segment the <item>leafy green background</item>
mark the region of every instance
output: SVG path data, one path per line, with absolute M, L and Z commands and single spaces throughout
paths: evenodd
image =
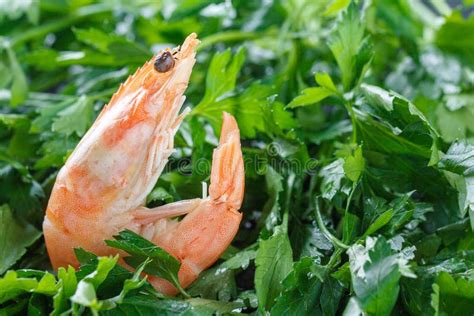
M 238 313 L 285 315 L 470 315 L 474 309 L 474 24 L 473 1 L 415 0 L 289 0 L 225 1 L 209 0 L 149 1 L 36 0 L 11 2 L 0 7 L 0 315 L 85 314 L 129 315 L 134 314 L 204 315 Z M 192 31 L 202 40 L 188 90 L 187 105 L 192 108 L 176 136 L 176 152 L 146 202 L 152 207 L 201 195 L 201 181 L 209 181 L 210 159 L 219 135 L 222 111 L 232 112 L 239 122 L 246 165 L 246 185 L 242 225 L 231 247 L 187 289 L 175 297 L 164 297 L 140 277 L 140 270 L 175 281 L 179 262 L 161 249 L 126 231 L 107 243 L 129 253 L 126 261 L 139 269 L 133 274 L 117 264 L 117 258 L 99 258 L 79 248 L 76 253 L 81 269 L 65 268 L 52 272 L 40 230 L 48 198 L 58 170 L 121 82 L 161 48 L 178 45 Z

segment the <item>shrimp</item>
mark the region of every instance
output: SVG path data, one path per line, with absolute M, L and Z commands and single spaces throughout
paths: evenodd
M 201 272 L 213 264 L 230 244 L 238 230 L 243 215 L 239 212 L 244 193 L 244 168 L 240 143 L 240 133 L 236 121 L 230 114 L 224 113 L 219 146 L 214 150 L 208 197 L 180 201 L 150 209 L 145 207 L 146 196 L 151 192 L 173 150 L 173 139 L 188 109 L 179 113 L 185 100 L 184 94 L 195 60 L 195 49 L 199 42 L 195 34 L 190 34 L 173 56 L 174 60 L 158 70 L 155 62 L 160 55 L 149 61 L 121 86 L 84 136 L 59 172 L 47 208 L 43 226 L 47 249 L 53 268 L 71 265 L 77 267 L 79 263 L 74 255 L 74 248 L 81 247 L 100 256 L 122 254 L 116 249 L 108 247 L 104 242 L 125 229 L 130 229 L 167 251 L 182 263 L 178 275 L 180 284 L 184 288 L 193 282 Z M 172 295 L 177 293 L 176 288 L 167 281 L 156 277 L 149 277 L 150 281 L 156 289 L 165 294 Z M 174 218 L 185 215 L 180 221 Z

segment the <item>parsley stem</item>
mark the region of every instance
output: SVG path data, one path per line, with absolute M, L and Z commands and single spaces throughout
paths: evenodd
M 352 126 L 352 142 L 353 144 L 357 144 L 357 123 L 354 110 L 353 109 L 351 105 L 347 102 L 345 102 L 345 107 L 347 110 L 351 120 Z
M 276 32 L 272 31 L 262 32 L 253 32 L 231 31 L 223 32 L 213 34 L 208 36 L 203 39 L 198 47 L 198 51 L 213 45 L 213 44 L 227 42 L 236 42 L 261 38 L 266 36 L 270 36 L 275 34 Z
M 318 226 L 321 231 L 333 244 L 336 248 L 348 249 L 350 247 L 349 246 L 345 244 L 331 233 L 326 227 L 324 224 L 320 211 L 319 205 L 319 201 L 318 197 L 316 197 L 315 202 L 315 207 L 316 219 Z
M 284 212 L 282 222 L 282 228 L 283 226 L 285 232 L 289 231 L 288 230 L 288 221 L 291 197 L 294 186 L 295 178 L 295 174 L 291 173 L 288 177 L 287 181 L 287 185 L 286 196 Z
M 358 182 L 354 182 L 352 186 L 352 188 L 347 200 L 345 209 L 345 213 L 346 215 L 349 210 L 350 205 L 353 195 L 353 194 L 358 184 Z
M 88 98 L 95 101 L 95 100 L 99 100 L 103 98 L 107 98 L 114 94 L 117 89 L 114 87 L 115 88 L 108 89 L 98 93 L 94 94 L 88 95 Z
M 30 40 L 62 29 L 77 22 L 78 21 L 89 16 L 102 13 L 111 11 L 111 7 L 104 5 L 99 4 L 95 5 L 91 5 L 80 9 L 76 12 L 69 16 L 46 23 L 42 24 L 42 25 L 25 31 L 11 38 L 10 44 L 12 47 L 26 42 Z
M 326 265 L 328 271 L 332 270 L 332 269 L 338 265 L 340 261 L 340 257 L 343 252 L 344 251 L 340 248 L 337 248 L 333 253 L 330 258 L 327 264 Z
M 347 213 L 348 215 L 350 205 L 352 200 L 353 195 L 358 184 L 358 182 L 354 182 L 352 186 L 351 191 L 348 197 L 346 204 L 344 215 L 345 219 L 347 218 Z M 343 240 L 344 242 L 348 242 L 351 240 L 346 240 L 351 237 L 349 236 L 343 236 Z
M 191 296 L 184 290 L 180 284 L 179 280 L 173 275 L 171 275 L 171 279 L 173 280 L 173 284 L 185 298 L 191 298 Z

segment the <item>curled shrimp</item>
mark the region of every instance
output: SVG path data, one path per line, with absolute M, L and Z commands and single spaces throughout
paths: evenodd
M 182 264 L 178 275 L 181 286 L 186 287 L 196 279 L 199 273 L 213 264 L 229 245 L 237 232 L 242 216 L 239 211 L 244 193 L 244 169 L 240 141 L 240 134 L 236 121 L 231 115 L 224 113 L 220 143 L 213 153 L 209 194 L 207 198 L 180 201 L 151 209 L 145 208 L 146 197 L 153 188 L 173 149 L 173 138 L 187 111 L 179 113 L 185 99 L 184 94 L 195 60 L 195 49 L 199 42 L 194 34 L 190 34 L 174 57 L 173 63 L 163 72 L 156 70 L 155 58 L 149 61 L 122 85 L 85 135 L 59 172 L 49 201 L 43 226 L 48 253 L 54 268 L 70 265 L 79 266 L 72 249 L 81 247 L 98 255 L 113 255 L 119 252 L 103 242 L 125 229 L 129 229 L 143 236 L 176 257 Z M 176 294 L 177 290 L 168 281 L 155 277 L 149 277 L 150 281 L 156 289 L 165 294 Z M 181 221 L 172 218 L 180 215 L 185 215 Z

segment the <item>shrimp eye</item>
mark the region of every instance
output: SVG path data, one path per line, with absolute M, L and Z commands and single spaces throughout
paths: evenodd
M 172 55 L 169 51 L 165 51 L 159 56 L 157 58 L 154 64 L 154 67 L 157 72 L 161 73 L 165 73 L 169 71 L 174 67 L 175 63 L 174 57 Z

